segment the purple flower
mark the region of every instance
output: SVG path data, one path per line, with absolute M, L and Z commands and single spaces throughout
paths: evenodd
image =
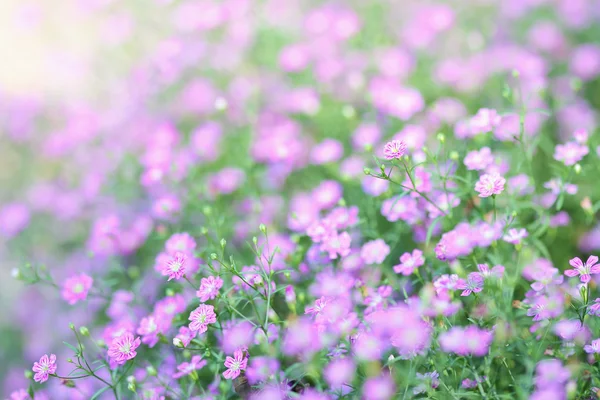
M 472 293 L 478 293 L 483 290 L 484 282 L 484 278 L 481 273 L 477 272 L 472 272 L 467 277 L 466 281 L 461 279 L 455 287 L 462 290 L 461 296 L 468 296 Z
M 467 154 L 464 159 L 464 163 L 468 170 L 483 170 L 489 166 L 493 161 L 493 156 L 489 147 L 484 147 L 479 150 L 472 151 Z
M 483 174 L 479 179 L 479 180 L 475 185 L 475 191 L 479 192 L 479 197 L 485 198 L 493 195 L 497 195 L 503 192 L 506 179 L 498 174 Z
M 591 255 L 588 259 L 584 264 L 580 258 L 576 257 L 570 260 L 569 263 L 575 269 L 570 269 L 565 271 L 565 275 L 571 277 L 580 276 L 581 283 L 588 283 L 591 279 L 591 274 L 596 274 L 600 273 L 600 265 L 598 265 L 598 257 Z
M 562 161 L 566 166 L 570 166 L 575 164 L 581 160 L 584 156 L 588 154 L 589 149 L 586 145 L 582 145 L 578 143 L 574 142 L 568 142 L 568 143 L 556 146 L 555 150 L 554 157 L 557 161 Z
M 227 379 L 235 379 L 240 375 L 241 371 L 246 369 L 248 360 L 248 357 L 244 356 L 243 350 L 238 350 L 234 352 L 234 357 L 227 356 L 224 364 L 228 369 L 222 375 Z
M 387 160 L 399 159 L 405 155 L 407 150 L 407 145 L 404 141 L 398 140 L 393 140 L 389 142 L 384 146 L 384 155 Z
M 121 365 L 125 363 L 129 360 L 135 358 L 137 354 L 136 349 L 140 346 L 141 342 L 140 337 L 134 338 L 134 334 L 127 332 L 116 338 L 115 337 L 108 348 L 108 355 L 113 363 L 117 365 Z
M 46 354 L 41 357 L 39 361 L 34 363 L 32 370 L 35 372 L 34 379 L 35 383 L 36 382 L 42 383 L 48 380 L 49 375 L 55 374 L 57 366 L 56 365 L 56 355 L 52 354 L 49 356 Z
M 377 239 L 372 241 L 371 241 L 364 244 L 361 249 L 361 256 L 364 261 L 368 264 L 381 264 L 385 259 L 389 253 L 390 249 L 388 245 L 381 239 Z
M 588 345 L 584 346 L 584 351 L 589 354 L 591 354 L 600 353 L 600 339 L 595 339 L 597 340 L 592 341 L 590 345 Z
M 223 280 L 219 277 L 210 276 L 207 278 L 202 278 L 200 287 L 196 294 L 202 303 L 212 299 L 214 299 L 218 294 L 219 290 L 223 285 Z
M 424 264 L 423 251 L 416 249 L 411 253 L 405 252 L 400 258 L 401 264 L 397 265 L 393 267 L 395 272 L 407 276 L 413 273 L 415 269 Z
M 202 304 L 191 312 L 189 318 L 190 322 L 189 329 L 195 332 L 202 333 L 207 332 L 208 324 L 217 322 L 216 315 L 214 312 L 214 307 L 211 305 Z
M 320 249 L 328 253 L 331 260 L 332 259 L 337 259 L 338 255 L 342 257 L 345 257 L 350 254 L 350 249 L 351 239 L 350 235 L 346 232 L 342 232 L 341 234 L 328 235 L 322 243 Z
M 520 244 L 522 240 L 528 236 L 528 233 L 525 228 L 517 229 L 512 228 L 514 229 L 509 229 L 509 230 L 506 235 L 503 236 L 503 240 L 509 243 L 516 245 Z
M 441 333 L 438 339 L 441 348 L 444 352 L 457 354 L 462 356 L 471 355 L 480 357 L 485 356 L 488 352 L 493 339 L 493 333 L 489 331 L 480 329 L 476 326 L 472 325 L 465 328 L 454 326 L 449 331 Z
M 564 385 L 571 375 L 570 371 L 564 367 L 560 361 L 555 359 L 550 359 L 546 360 L 542 360 L 537 364 L 535 382 L 536 386 L 540 388 L 545 387 L 555 387 Z
M 178 373 L 177 371 L 173 376 L 174 379 L 178 379 L 182 377 L 187 375 L 194 374 L 196 370 L 203 368 L 207 363 L 207 361 L 202 359 L 202 356 L 198 355 L 194 355 L 189 362 L 184 362 L 177 366 Z
M 478 110 L 477 114 L 470 119 L 469 124 L 470 131 L 472 135 L 489 132 L 494 128 L 500 124 L 502 117 L 498 115 L 497 111 L 492 109 L 483 108 Z
M 478 269 L 484 278 L 493 277 L 500 279 L 502 278 L 505 270 L 504 266 L 500 265 L 494 266 L 491 270 L 487 264 L 478 264 Z
M 74 305 L 78 302 L 86 299 L 89 291 L 93 284 L 93 278 L 83 273 L 73 276 L 69 278 L 64 282 L 62 290 L 61 295 L 70 305 Z
M 184 276 L 186 270 L 186 266 L 188 257 L 185 253 L 181 252 L 176 252 L 164 265 L 162 270 L 162 274 L 169 277 L 168 280 L 169 281 L 173 279 L 179 279 Z

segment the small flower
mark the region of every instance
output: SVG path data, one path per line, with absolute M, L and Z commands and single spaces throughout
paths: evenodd
M 493 156 L 489 147 L 484 147 L 479 150 L 472 151 L 467 154 L 464 159 L 464 163 L 468 170 L 483 170 L 487 168 L 494 160 Z
M 416 269 L 424 264 L 423 251 L 416 249 L 411 253 L 405 252 L 400 258 L 401 264 L 397 265 L 393 267 L 395 272 L 407 276 L 413 273 Z
M 350 247 L 351 239 L 350 235 L 346 232 L 342 232 L 340 235 L 336 233 L 327 237 L 322 243 L 320 247 L 321 250 L 327 252 L 329 255 L 330 259 L 337 259 L 338 255 L 342 257 L 345 257 L 350 254 Z
M 20 389 L 12 392 L 7 400 L 31 400 L 31 398 L 25 389 Z
M 528 236 L 528 233 L 525 228 L 517 229 L 512 228 L 514 229 L 509 229 L 509 230 L 506 235 L 503 236 L 503 240 L 509 243 L 516 245 L 520 244 L 522 240 Z
M 475 185 L 475 191 L 479 192 L 479 197 L 485 198 L 493 195 L 497 195 L 503 192 L 506 179 L 498 174 L 483 174 L 479 179 L 479 180 Z
M 184 362 L 176 367 L 178 371 L 173 376 L 173 378 L 178 379 L 184 376 L 189 375 L 195 373 L 195 371 L 200 369 L 204 367 L 207 363 L 207 361 L 202 359 L 202 356 L 198 355 L 194 355 L 189 362 Z
M 461 279 L 455 288 L 463 290 L 460 296 L 468 296 L 472 293 L 480 293 L 483 289 L 484 283 L 484 279 L 480 272 L 473 272 L 468 275 L 466 281 Z
M 594 301 L 594 304 L 590 305 L 588 309 L 588 313 L 589 315 L 600 316 L 600 298 L 596 298 Z
M 73 305 L 78 302 L 86 299 L 89 291 L 93 284 L 93 279 L 89 276 L 83 273 L 78 275 L 70 277 L 64 282 L 61 294 L 64 300 L 66 300 L 68 304 Z
M 502 117 L 498 114 L 496 110 L 492 109 L 483 108 L 478 110 L 477 114 L 470 119 L 469 124 L 470 131 L 474 135 L 482 133 L 490 132 L 494 128 L 500 124 Z
M 179 251 L 165 263 L 166 264 L 162 272 L 164 276 L 169 276 L 168 281 L 174 279 L 178 279 L 182 278 L 185 273 L 186 269 L 187 255 L 184 253 Z
M 202 303 L 215 298 L 218 294 L 219 289 L 223 286 L 223 281 L 220 277 L 216 277 L 210 276 L 211 277 L 201 279 L 201 284 L 199 289 L 196 294 L 199 298 Z
M 140 346 L 141 342 L 140 337 L 134 338 L 134 334 L 127 332 L 115 338 L 114 338 L 108 349 L 108 355 L 112 361 L 118 365 L 122 365 L 129 360 L 135 358 L 137 354 L 135 350 Z
M 305 314 L 313 314 L 318 317 L 322 312 L 326 306 L 328 302 L 327 298 L 323 296 L 315 301 L 315 305 L 310 307 L 305 308 Z
M 493 277 L 500 279 L 501 279 L 503 275 L 505 270 L 504 266 L 500 265 L 494 266 L 491 270 L 487 264 L 478 264 L 478 269 L 484 278 Z
M 600 353 L 600 339 L 597 339 L 593 341 L 592 340 L 591 345 L 588 345 L 584 346 L 584 351 L 589 354 Z
M 36 382 L 42 383 L 48 380 L 49 375 L 55 374 L 57 366 L 56 365 L 56 355 L 52 354 L 49 356 L 46 354 L 41 357 L 39 361 L 34 363 L 32 370 L 35 372 L 34 379 L 35 383 Z
M 377 240 L 370 241 L 366 243 L 362 246 L 360 254 L 362 259 L 368 264 L 372 265 L 375 264 L 381 264 L 385 259 L 389 253 L 390 249 L 383 239 L 375 239 Z
M 575 142 L 567 142 L 569 143 L 557 145 L 555 149 L 554 158 L 558 161 L 562 161 L 566 166 L 570 166 L 575 164 L 581 160 L 584 156 L 588 154 L 589 150 L 587 146 L 579 144 Z
M 217 322 L 216 315 L 214 312 L 214 306 L 202 304 L 190 313 L 189 319 L 191 322 L 189 326 L 190 330 L 195 331 L 193 332 L 203 333 L 207 331 L 208 324 Z
M 248 357 L 245 357 L 243 352 L 240 350 L 234 351 L 234 357 L 227 356 L 224 364 L 228 369 L 222 375 L 227 379 L 234 379 L 239 376 L 241 371 L 246 369 L 248 360 Z
M 570 269 L 565 271 L 565 275 L 571 277 L 580 276 L 581 283 L 588 283 L 591 279 L 591 274 L 596 274 L 600 273 L 600 265 L 597 265 L 599 260 L 597 256 L 592 255 L 588 259 L 584 264 L 580 258 L 576 257 L 570 260 L 569 263 L 575 269 Z
M 407 150 L 407 145 L 404 141 L 398 140 L 393 140 L 389 142 L 384 146 L 384 155 L 387 160 L 399 159 L 405 155 Z

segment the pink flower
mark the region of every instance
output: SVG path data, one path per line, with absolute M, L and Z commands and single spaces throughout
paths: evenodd
M 399 159 L 405 155 L 407 150 L 407 146 L 405 142 L 400 140 L 393 140 L 389 142 L 384 146 L 384 155 L 387 160 Z
M 565 144 L 557 145 L 555 149 L 554 157 L 557 161 L 561 161 L 567 166 L 573 165 L 580 161 L 584 156 L 588 154 L 589 150 L 587 146 L 579 144 L 575 142 L 569 142 Z
M 37 363 L 35 361 L 32 369 L 35 373 L 34 377 L 34 381 L 37 382 L 42 383 L 48 380 L 49 375 L 55 374 L 57 366 L 56 365 L 56 355 L 52 354 L 49 356 L 46 354 L 44 354 Z
M 63 288 L 61 292 L 63 299 L 67 301 L 71 305 L 76 304 L 78 301 L 85 300 L 88 294 L 89 289 L 93 286 L 93 279 L 89 276 L 83 273 L 69 278 L 63 283 Z
M 331 260 L 332 259 L 337 259 L 338 255 L 342 257 L 346 257 L 350 252 L 350 247 L 351 239 L 350 235 L 346 232 L 342 232 L 341 234 L 336 234 L 328 236 L 322 243 L 320 249 L 328 253 Z
M 217 322 L 216 315 L 214 312 L 214 306 L 202 304 L 190 313 L 189 319 L 191 322 L 189 326 L 190 330 L 200 333 L 203 333 L 207 331 L 208 324 Z
M 498 174 L 483 174 L 479 179 L 479 180 L 475 185 L 475 191 L 479 192 L 479 197 L 488 197 L 502 193 L 506 181 L 503 177 Z
M 112 362 L 116 363 L 117 365 L 121 365 L 125 363 L 129 360 L 135 358 L 137 354 L 135 350 L 140 346 L 141 342 L 140 337 L 134 338 L 134 334 L 127 332 L 115 338 L 114 338 L 108 349 L 108 355 Z
M 234 351 L 234 358 L 227 356 L 224 364 L 228 369 L 222 375 L 227 379 L 234 379 L 239 376 L 241 371 L 246 369 L 248 360 L 248 357 L 245 357 L 243 352 L 240 350 Z
M 505 270 L 504 266 L 500 265 L 494 266 L 491 270 L 487 264 L 478 264 L 478 269 L 484 278 L 494 277 L 500 279 L 502 278 Z
M 600 339 L 597 339 L 593 341 L 592 340 L 591 345 L 588 345 L 584 346 L 584 351 L 589 354 L 600 353 Z
M 193 331 L 188 328 L 189 327 L 184 326 L 180 327 L 179 332 L 175 337 L 173 341 L 174 344 L 179 343 L 184 347 L 187 347 L 191 341 L 191 340 L 195 338 L 197 334 L 197 331 Z
M 317 317 L 322 313 L 328 302 L 327 298 L 323 296 L 315 301 L 315 305 L 310 307 L 305 308 L 305 314 L 313 314 Z
M 599 257 L 591 255 L 588 259 L 584 264 L 580 258 L 576 257 L 570 260 L 569 263 L 575 269 L 566 270 L 565 275 L 571 277 L 580 276 L 581 283 L 588 283 L 591 279 L 591 274 L 595 274 L 600 273 L 600 265 L 597 266 Z
M 442 350 L 447 353 L 455 353 L 462 356 L 471 355 L 481 357 L 486 355 L 493 340 L 493 333 L 488 331 L 479 329 L 477 326 L 472 325 L 465 328 L 456 326 L 451 328 L 450 330 L 439 335 L 438 339 Z
M 12 392 L 7 400 L 31 400 L 31 398 L 25 389 L 20 389 Z
M 219 276 L 215 277 L 211 276 L 207 278 L 202 278 L 200 287 L 196 294 L 199 298 L 201 302 L 205 302 L 210 299 L 214 299 L 218 294 L 219 289 L 223 286 L 223 281 Z
M 467 154 L 464 159 L 464 163 L 468 170 L 483 170 L 489 166 L 493 161 L 493 156 L 489 147 L 484 147 L 479 150 L 472 151 Z
M 484 283 L 484 279 L 481 273 L 477 272 L 473 272 L 468 275 L 467 280 L 460 280 L 455 288 L 463 290 L 460 296 L 468 296 L 472 293 L 480 293 L 483 289 Z
M 421 250 L 415 249 L 412 254 L 407 252 L 403 254 L 400 258 L 401 264 L 394 266 L 394 271 L 403 275 L 407 276 L 413 273 L 415 269 L 424 264 L 423 254 Z
M 184 362 L 176 367 L 178 371 L 173 376 L 173 378 L 178 379 L 184 376 L 189 375 L 202 368 L 207 364 L 207 361 L 202 359 L 202 356 L 198 355 L 194 355 L 189 362 Z
M 178 251 L 167 261 L 162 271 L 162 274 L 169 277 L 168 280 L 169 281 L 173 279 L 179 279 L 184 276 L 186 270 L 187 256 L 185 253 Z
M 389 253 L 390 249 L 388 245 L 381 239 L 377 239 L 366 243 L 362 246 L 360 255 L 363 260 L 368 264 L 381 264 L 385 259 Z
M 514 244 L 516 245 L 521 243 L 522 239 L 527 238 L 528 234 L 527 230 L 523 228 L 519 229 L 518 229 L 513 228 L 508 231 L 506 235 L 503 236 L 503 240 L 509 243 Z
M 499 125 L 502 119 L 495 110 L 491 109 L 483 108 L 478 110 L 477 114 L 470 119 L 469 124 L 471 134 L 475 135 L 480 133 L 484 133 L 492 131 L 495 127 Z
M 163 316 L 157 317 L 151 315 L 140 320 L 140 325 L 136 332 L 138 334 L 142 335 L 142 342 L 147 345 L 151 348 L 157 344 L 159 340 L 158 334 L 163 332 L 165 323 L 167 322 Z

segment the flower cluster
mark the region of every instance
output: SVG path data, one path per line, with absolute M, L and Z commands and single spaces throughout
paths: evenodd
M 41 35 L 61 9 L 69 11 L 68 23 L 60 26 L 85 41 L 78 23 L 91 27 L 100 44 L 87 46 L 84 58 L 49 44 L 44 62 L 23 62 L 28 72 L 42 65 L 45 83 L 56 90 L 14 94 L 0 76 L 0 223 L 0 260 L 16 281 L 0 280 L 5 319 L 0 317 L 0 393 L 10 399 L 270 400 L 399 399 L 592 399 L 600 393 L 600 261 L 600 191 L 595 183 L 600 167 L 599 103 L 600 59 L 598 0 L 422 1 L 196 0 L 129 2 L 102 0 L 57 0 L 6 6 L 9 17 L 0 26 L 16 38 Z

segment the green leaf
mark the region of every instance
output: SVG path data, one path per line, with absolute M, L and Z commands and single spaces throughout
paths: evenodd
M 564 201 L 564 197 L 565 197 L 563 192 L 561 192 L 557 200 L 556 209 L 558 211 L 560 211 L 562 208 Z
M 76 354 L 80 353 L 79 352 L 79 350 L 72 345 L 64 341 L 63 342 L 64 344 Z
M 426 247 L 429 245 L 432 234 L 435 227 L 440 219 L 444 217 L 445 216 L 439 216 L 433 220 L 428 228 L 426 238 Z

